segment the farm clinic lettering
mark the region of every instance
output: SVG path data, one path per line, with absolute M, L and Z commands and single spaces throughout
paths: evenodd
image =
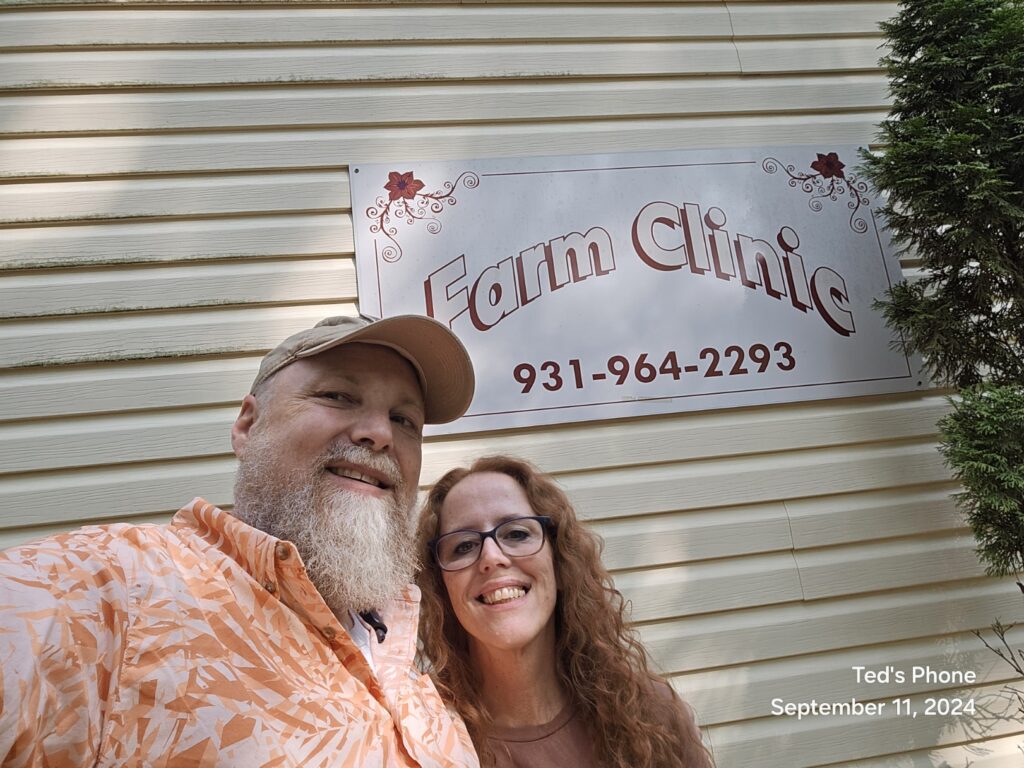
M 849 308 L 849 296 L 844 278 L 832 268 L 820 266 L 808 276 L 797 233 L 790 226 L 781 227 L 775 238 L 778 247 L 745 234 L 731 235 L 725 228 L 728 219 L 721 209 L 713 206 L 703 213 L 698 204 L 684 203 L 682 207 L 662 201 L 645 204 L 632 221 L 631 240 L 635 255 L 650 269 L 667 272 L 683 272 L 702 279 L 736 282 L 737 287 L 762 293 L 778 301 L 787 301 L 793 309 L 805 314 L 814 312 L 836 333 L 847 338 L 855 332 L 854 318 Z M 484 269 L 472 282 L 468 279 L 464 253 L 431 273 L 423 283 L 427 315 L 449 325 L 466 312 L 476 330 L 486 331 L 514 312 L 545 295 L 589 278 L 610 275 L 615 269 L 612 240 L 606 229 L 595 227 L 582 234 L 575 232 L 535 245 Z

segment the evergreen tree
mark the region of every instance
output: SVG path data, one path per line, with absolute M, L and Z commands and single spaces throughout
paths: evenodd
M 922 266 L 922 279 L 895 286 L 879 305 L 891 327 L 901 332 L 905 350 L 922 353 L 934 381 L 962 388 L 950 414 L 940 422 L 940 448 L 965 490 L 957 497 L 978 540 L 979 555 L 993 575 L 1024 572 L 1024 0 L 902 0 L 897 17 L 882 25 L 891 51 L 882 61 L 889 71 L 893 104 L 890 116 L 880 127 L 884 153 L 864 156 L 866 175 L 889 197 L 885 213 L 895 242 Z
M 994 383 L 1024 383 L 1024 119 L 1024 4 L 1019 0 L 903 0 L 898 16 L 882 25 L 892 52 L 881 61 L 888 69 L 894 106 L 880 133 L 885 154 L 865 157 L 865 170 L 877 188 L 888 194 L 887 219 L 896 243 L 919 259 L 925 275 L 921 280 L 896 286 L 881 305 L 889 324 L 903 333 L 907 350 L 921 352 L 935 380 L 964 388 L 985 380 Z
M 940 449 L 965 489 L 957 498 L 977 539 L 979 556 L 987 565 L 991 575 L 1019 574 L 1024 572 L 1024 395 L 1021 388 L 1009 385 L 975 387 L 965 392 L 952 413 L 940 422 L 942 441 Z

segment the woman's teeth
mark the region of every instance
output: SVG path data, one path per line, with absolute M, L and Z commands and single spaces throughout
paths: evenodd
M 480 596 L 481 601 L 489 605 L 507 602 L 525 596 L 528 591 L 521 587 L 505 587 Z

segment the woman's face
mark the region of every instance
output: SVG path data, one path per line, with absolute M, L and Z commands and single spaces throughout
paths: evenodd
M 509 557 L 502 552 L 493 538 L 485 538 L 479 561 L 461 570 L 443 573 L 443 578 L 455 615 L 470 637 L 470 644 L 479 650 L 498 651 L 523 651 L 535 646 L 542 651 L 555 653 L 554 614 L 557 597 L 557 585 L 550 542 L 546 540 L 540 551 L 533 555 L 522 557 Z M 502 473 L 482 472 L 467 476 L 450 490 L 442 506 L 439 523 L 439 536 L 461 529 L 489 531 L 507 520 L 534 515 L 524 491 L 514 479 Z

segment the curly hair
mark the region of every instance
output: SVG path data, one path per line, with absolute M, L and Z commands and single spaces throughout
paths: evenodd
M 624 600 L 601 561 L 602 540 L 579 521 L 566 495 L 551 478 L 526 461 L 506 456 L 480 458 L 469 467 L 450 470 L 430 490 L 418 525 L 417 544 L 423 568 L 416 580 L 422 591 L 420 623 L 420 663 L 430 672 L 441 695 L 463 718 L 484 767 L 495 764 L 487 736 L 492 721 L 479 695 L 482 686 L 469 660 L 468 636 L 456 618 L 438 566 L 427 543 L 439 534 L 441 508 L 450 490 L 468 475 L 492 471 L 512 477 L 524 490 L 534 514 L 551 517 L 557 533 L 550 538 L 557 577 L 560 585 L 556 607 L 556 655 L 560 682 L 588 726 L 599 762 L 605 768 L 632 768 L 639 765 L 660 768 L 711 768 L 712 761 L 695 728 L 681 732 L 665 720 L 665 699 L 670 696 L 682 707 L 671 687 L 649 669 L 647 653 L 626 620 Z M 668 689 L 660 696 L 658 688 Z

